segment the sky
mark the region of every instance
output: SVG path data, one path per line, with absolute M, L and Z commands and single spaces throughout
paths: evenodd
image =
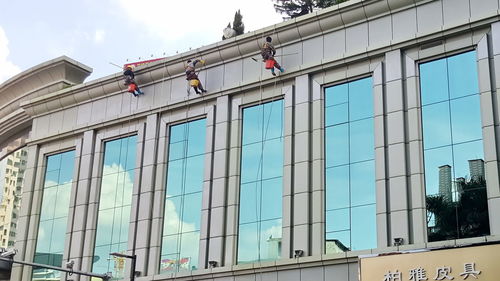
M 216 42 L 221 40 L 223 29 L 233 20 L 235 11 L 240 9 L 245 27 L 245 32 L 259 29 L 282 21 L 282 15 L 275 12 L 272 0 L 193 0 L 189 1 L 159 0 L 50 0 L 43 1 L 33 0 L 0 0 L 0 84 L 20 72 L 48 60 L 65 55 L 93 68 L 93 72 L 88 81 L 121 71 L 118 67 L 113 66 L 110 62 L 120 65 L 129 62 L 169 56 Z

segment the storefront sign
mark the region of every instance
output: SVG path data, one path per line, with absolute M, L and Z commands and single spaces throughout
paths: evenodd
M 495 245 L 489 245 L 437 250 L 429 250 L 364 257 L 360 258 L 360 281 L 413 281 L 452 280 L 456 281 L 461 280 L 500 281 L 500 244 Z

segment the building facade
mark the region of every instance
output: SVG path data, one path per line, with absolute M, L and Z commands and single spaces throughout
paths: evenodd
M 18 249 L 15 259 L 59 266 L 72 259 L 75 270 L 99 273 L 112 272 L 115 279 L 130 278 L 130 260 L 110 253 L 137 255 L 136 274 L 139 280 L 288 280 L 358 280 L 358 257 L 369 254 L 500 242 L 499 110 L 497 90 L 500 73 L 500 0 L 352 0 L 339 5 L 136 68 L 136 79 L 145 94 L 136 98 L 128 93 L 121 73 L 82 83 L 92 69 L 64 56 L 29 69 L 0 85 L 0 161 L 7 161 L 14 155 L 23 155 L 22 177 L 4 189 L 7 206 L 22 192 L 21 204 L 5 208 L 18 211 L 13 248 Z M 80 276 L 14 265 L 10 280 L 88 280 Z M 187 59 L 201 58 L 208 62 L 198 75 L 208 92 L 203 95 L 187 94 L 184 70 Z M 286 71 L 275 77 L 253 58 L 260 57 L 260 44 L 270 35 L 277 48 L 277 59 Z M 14 169 L 0 165 L 3 179 Z

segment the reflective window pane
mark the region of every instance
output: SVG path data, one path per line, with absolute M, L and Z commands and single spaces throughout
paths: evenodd
M 69 151 L 46 157 L 47 169 L 45 172 L 45 180 L 42 192 L 42 202 L 37 240 L 36 242 L 35 259 L 44 264 L 60 267 L 62 264 L 67 228 L 68 215 L 70 203 L 70 197 L 73 180 L 75 157 L 75 151 Z M 49 276 L 51 278 L 60 278 L 60 272 L 56 271 L 47 271 L 43 269 L 33 269 L 33 276 Z
M 371 77 L 347 83 L 349 88 L 349 120 L 353 121 L 361 119 L 373 117 L 373 101 L 372 88 L 373 82 Z
M 263 260 L 271 260 L 278 259 L 281 254 L 281 221 L 282 215 L 283 161 L 284 140 L 283 135 L 283 101 L 279 100 L 243 109 L 243 122 L 242 135 L 243 145 L 241 151 L 241 171 L 239 217 L 238 248 L 237 262 L 242 263 Z
M 373 248 L 376 243 L 376 235 L 365 235 L 368 233 L 376 233 L 376 217 L 375 204 L 362 206 L 351 208 L 351 221 L 357 223 L 351 223 L 352 227 L 351 232 L 351 250 L 360 250 L 369 248 Z
M 326 164 L 327 168 L 342 165 L 349 164 L 349 124 L 344 124 L 326 128 L 326 141 L 325 139 L 326 147 Z
M 283 107 L 283 100 L 279 100 L 272 103 L 268 103 L 264 104 L 263 111 L 263 140 L 269 140 L 277 138 L 283 138 L 283 115 L 284 113 L 282 109 Z
M 471 141 L 482 140 L 481 112 L 480 114 L 480 100 L 479 95 L 474 95 L 453 100 L 450 101 L 451 113 L 451 125 L 453 134 L 452 138 L 454 144 Z
M 489 235 L 489 220 L 486 188 L 480 107 L 480 100 L 478 92 L 478 86 L 476 52 L 472 51 L 420 65 L 422 97 L 422 118 L 424 141 L 424 155 L 427 219 L 428 241 L 437 241 Z M 440 95 L 439 103 L 431 104 L 423 102 L 427 100 L 438 101 L 430 94 L 437 94 L 433 88 L 440 77 L 447 77 L 448 87 L 441 87 L 447 93 Z
M 449 99 L 448 86 L 447 65 L 445 60 L 437 60 L 420 65 L 420 71 L 421 85 L 420 83 L 422 105 L 427 105 L 433 103 L 444 101 Z
M 338 85 L 334 87 L 329 87 L 325 89 L 325 103 L 326 107 L 328 107 L 348 102 L 348 84 L 346 83 L 344 84 Z
M 241 183 L 253 182 L 261 179 L 262 175 L 262 162 L 261 151 L 263 150 L 263 146 L 262 142 L 252 144 L 243 146 L 241 154 L 241 170 L 246 172 L 241 174 Z
M 424 149 L 429 149 L 451 144 L 451 132 L 450 121 L 449 104 L 445 102 L 429 105 L 422 108 L 423 133 L 424 143 Z
M 198 264 L 199 241 L 201 218 L 202 196 L 204 174 L 206 131 L 206 119 L 200 119 L 170 127 L 169 142 L 169 151 L 175 153 L 175 157 L 169 157 L 167 168 L 166 191 L 162 240 L 160 267 L 160 273 L 197 269 Z
M 277 138 L 275 139 L 266 141 L 263 143 L 262 160 L 262 179 L 268 179 L 277 177 L 281 177 L 283 173 L 283 148 L 284 138 Z
M 336 125 L 348 122 L 349 118 L 348 113 L 348 103 L 346 102 L 347 103 L 331 106 L 326 108 L 326 113 L 325 120 L 326 126 Z
M 99 209 L 97 221 L 96 240 L 94 251 L 94 262 L 92 266 L 92 271 L 97 273 L 106 272 L 112 272 L 113 276 L 124 276 L 124 272 L 121 266 L 116 266 L 123 262 L 120 258 L 110 257 L 109 253 L 114 252 L 125 253 L 127 249 L 128 235 L 131 211 L 133 185 L 135 176 L 134 172 L 136 160 L 137 136 L 130 136 L 125 138 L 104 142 L 104 151 L 103 174 L 101 181 L 99 203 Z M 105 258 L 106 262 L 100 260 Z
M 283 187 L 282 177 L 262 181 L 262 192 L 264 196 L 262 196 L 261 219 L 262 220 L 278 219 L 282 217 L 282 201 L 280 197 L 282 196 L 282 185 Z M 280 198 L 280 200 L 276 200 L 276 198 Z
M 479 93 L 478 82 L 478 77 L 476 61 L 476 52 L 469 52 L 460 55 L 454 56 L 447 58 L 448 68 L 449 88 L 450 98 L 455 98 Z
M 263 139 L 263 128 L 264 124 L 263 115 L 263 108 L 260 106 L 255 106 L 247 108 L 243 111 L 243 132 L 249 132 L 243 135 L 242 144 L 244 145 L 257 142 L 261 142 Z
M 241 224 L 253 222 L 256 222 L 260 216 L 260 208 L 255 206 L 261 206 L 261 181 L 256 181 L 251 183 L 241 184 L 240 191 L 240 198 L 246 198 L 240 201 L 239 214 L 239 223 Z
M 364 218 L 352 215 L 353 210 L 360 207 L 375 208 L 374 132 L 372 78 L 370 77 L 327 88 L 325 92 L 326 107 L 325 112 L 325 158 L 326 166 L 325 177 L 326 195 L 325 202 L 326 206 L 325 245 L 325 253 L 334 253 L 358 249 L 376 248 L 376 230 L 369 228 L 363 233 L 366 237 L 366 243 L 361 244 L 354 238 L 355 232 L 370 220 L 368 224 L 375 225 L 375 218 L 371 216 Z M 343 100 L 348 110 L 348 117 L 340 120 L 338 116 L 345 116 L 343 104 L 332 105 L 329 101 L 333 93 L 345 93 L 347 98 Z
M 329 210 L 343 208 L 348 208 L 350 204 L 349 172 L 349 165 L 342 166 L 331 168 L 326 169 L 326 186 L 328 187 L 326 190 L 326 210 Z
M 371 204 L 375 204 L 375 165 L 373 160 L 367 161 L 358 163 L 354 163 L 350 165 L 350 176 L 351 206 L 355 206 Z
M 349 148 L 350 156 L 350 163 L 364 161 L 374 159 L 374 122 L 372 118 L 362 120 L 349 123 L 349 138 L 350 144 Z
M 239 224 L 238 241 L 238 263 L 246 263 L 255 261 L 259 259 L 259 250 L 260 252 L 259 242 L 258 242 L 260 238 L 259 233 L 259 223 L 251 223 L 247 224 Z

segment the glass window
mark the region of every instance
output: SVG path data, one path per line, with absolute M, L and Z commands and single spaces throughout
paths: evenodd
M 113 277 L 119 279 L 126 275 L 124 264 L 126 259 L 108 255 L 113 252 L 125 253 L 128 249 L 128 236 L 130 219 L 135 166 L 136 158 L 137 136 L 131 136 L 115 140 L 104 142 L 103 176 L 101 180 L 101 185 L 95 244 L 92 271 L 97 273 L 112 272 Z
M 486 191 L 486 184 L 484 170 L 484 161 L 478 80 L 475 51 L 461 54 L 425 63 L 420 65 L 420 86 L 421 90 L 425 180 L 426 194 L 428 241 L 436 241 L 489 235 L 489 228 Z
M 375 201 L 374 141 L 373 99 L 372 92 L 372 77 L 325 88 L 325 134 L 326 168 L 325 172 L 326 184 L 326 218 L 325 249 L 326 253 L 333 253 L 355 250 L 376 248 Z
M 281 254 L 282 226 L 283 155 L 283 101 L 279 100 L 243 109 L 243 116 L 241 164 L 238 251 L 237 262 L 242 263 L 265 260 L 274 260 L 280 258 Z
M 41 211 L 34 260 L 39 263 L 60 267 L 62 263 L 69 208 L 70 204 L 70 197 L 73 180 L 75 157 L 75 150 L 48 156 L 46 161 L 47 165 L 43 190 Z M 33 280 L 48 279 L 59 279 L 60 275 L 59 271 L 40 269 L 33 269 Z
M 199 243 L 201 216 L 205 153 L 206 119 L 201 119 L 177 125 L 171 126 L 169 134 L 169 159 L 167 167 L 167 178 L 164 216 L 163 235 L 160 262 L 160 273 L 193 270 L 198 269 Z

